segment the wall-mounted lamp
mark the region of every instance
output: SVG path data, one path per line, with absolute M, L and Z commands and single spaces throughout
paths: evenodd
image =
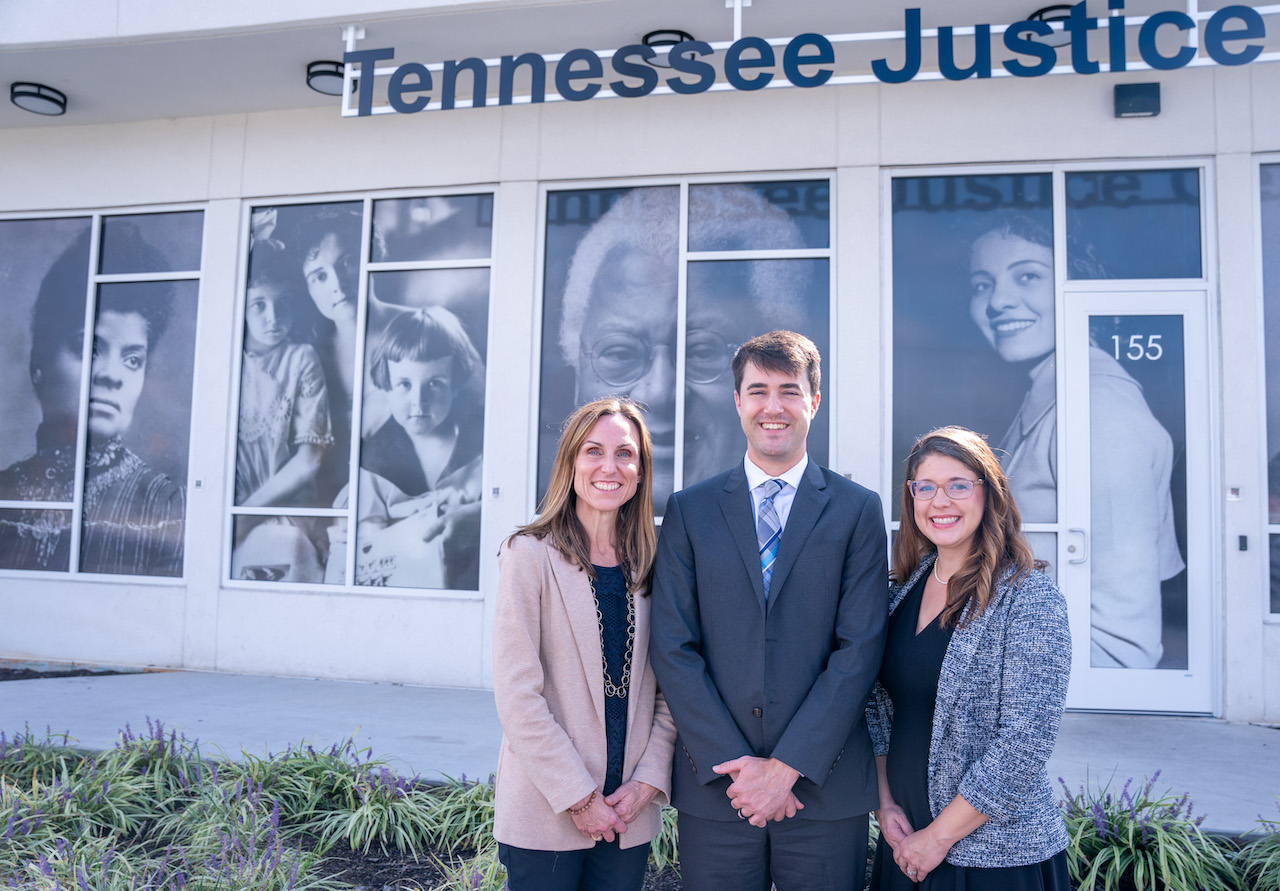
M 663 29 L 646 33 L 642 39 L 643 44 L 655 50 L 657 54 L 647 62 L 653 66 L 663 68 L 671 68 L 669 56 L 670 49 L 680 43 L 696 39 L 691 34 L 677 29 Z
M 313 61 L 307 65 L 306 78 L 307 85 L 314 91 L 331 96 L 341 96 L 343 92 L 344 63 L 335 61 Z
M 1161 111 L 1160 95 L 1160 83 L 1140 83 L 1116 84 L 1114 90 L 1114 98 L 1115 118 L 1157 116 Z
M 15 82 L 11 84 L 10 97 L 13 104 L 26 111 L 47 116 L 57 116 L 65 113 L 67 102 L 67 96 L 60 91 L 44 85 L 28 82 Z
M 1059 25 L 1069 19 L 1072 6 L 1065 4 L 1058 4 L 1045 7 L 1036 11 L 1029 16 L 1026 21 L 1037 21 L 1052 25 Z M 1071 33 L 1062 29 L 1045 36 L 1034 35 L 1027 31 L 1021 32 L 1018 36 L 1027 37 L 1033 37 L 1043 44 L 1056 47 L 1066 45 L 1071 42 Z

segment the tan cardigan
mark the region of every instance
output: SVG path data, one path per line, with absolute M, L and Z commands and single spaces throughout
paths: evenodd
M 494 621 L 494 693 L 503 733 L 496 783 L 495 839 L 505 844 L 536 850 L 588 849 L 593 843 L 580 834 L 567 809 L 594 791 L 602 794 L 607 756 L 604 717 L 603 669 L 599 624 L 587 573 L 567 561 L 546 542 L 524 534 L 502 547 L 499 556 L 500 579 Z M 640 780 L 661 791 L 621 836 L 621 847 L 630 849 L 653 839 L 661 828 L 661 806 L 669 801 L 675 728 L 648 661 L 650 598 L 635 595 L 635 639 L 628 701 L 623 780 Z

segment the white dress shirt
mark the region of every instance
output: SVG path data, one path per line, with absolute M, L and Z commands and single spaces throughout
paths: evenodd
M 744 457 L 744 467 L 751 494 L 754 521 L 758 525 L 760 508 L 765 496 L 760 487 L 765 482 L 770 479 L 779 479 L 787 484 L 774 498 L 773 503 L 779 519 L 780 530 L 784 531 L 797 489 L 808 463 L 807 453 L 794 466 L 779 476 L 771 476 L 754 464 L 749 457 Z

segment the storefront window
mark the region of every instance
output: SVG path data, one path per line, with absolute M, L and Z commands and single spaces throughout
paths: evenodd
M 1263 267 L 1265 362 L 1266 373 L 1268 482 L 1268 509 L 1270 568 L 1270 612 L 1280 615 L 1280 164 L 1262 164 L 1260 168 L 1261 242 Z
M 893 442 L 894 492 L 901 490 L 906 457 L 916 437 L 938 426 L 956 424 L 981 432 L 1008 457 L 1007 471 L 1023 482 L 1017 499 L 1026 523 L 1054 523 L 1057 519 L 1056 478 L 1056 398 L 1053 358 L 1056 337 L 1051 175 L 1035 173 L 1006 175 L 916 177 L 893 179 Z M 900 506 L 894 498 L 895 520 Z M 1051 552 L 1053 539 L 1043 542 Z
M 1201 274 L 1200 189 L 1198 168 L 1125 171 L 1070 172 L 1065 175 L 1068 269 L 1068 279 L 1138 279 L 1199 278 Z
M 893 179 L 893 462 L 897 492 L 913 439 L 938 426 L 956 424 L 984 433 L 1000 457 L 1034 552 L 1056 574 L 1061 537 L 1070 534 L 1068 553 L 1090 568 L 1091 666 L 1180 669 L 1187 666 L 1185 404 L 1182 319 L 1157 314 L 1160 294 L 1151 292 L 1151 315 L 1091 316 L 1084 335 L 1060 352 L 1060 310 L 1073 307 L 1070 285 L 1064 299 L 1056 292 L 1055 281 L 1101 280 L 1199 277 L 1200 267 L 1199 172 L 1191 170 L 1065 172 L 1066 269 L 1055 258 L 1052 173 L 916 177 Z M 1064 430 L 1088 428 L 1090 444 L 1087 478 L 1070 479 L 1060 447 Z M 1087 398 L 1059 405 L 1058 376 L 1079 367 L 1089 382 Z M 1080 485 L 1089 491 L 1090 513 L 1069 522 L 1062 517 L 1062 492 Z
M 488 326 L 493 198 L 486 194 L 254 208 L 245 309 L 230 573 L 233 579 L 461 590 L 478 590 L 485 365 Z
M 575 406 L 606 395 L 628 395 L 643 404 L 654 445 L 654 504 L 661 513 L 670 493 L 741 463 L 747 446 L 733 405 L 732 350 L 753 336 L 783 327 L 806 334 L 828 357 L 830 257 L 829 182 L 823 181 L 689 185 L 686 197 L 679 186 L 560 191 L 548 193 L 543 300 L 542 370 L 539 427 L 539 494 L 545 491 L 561 422 Z M 819 411 L 809 437 L 809 454 L 821 464 L 828 460 L 829 414 Z M 688 246 L 680 250 L 681 214 L 687 215 Z M 684 410 L 677 414 L 678 393 Z
M 8 298 L 0 311 L 7 343 L 2 355 L 10 385 L 3 388 L 0 407 L 7 419 L 0 448 L 0 569 L 180 578 L 183 572 L 187 470 L 203 213 L 189 212 L 0 222 L 0 262 Z M 90 275 L 90 261 L 96 253 L 101 273 Z

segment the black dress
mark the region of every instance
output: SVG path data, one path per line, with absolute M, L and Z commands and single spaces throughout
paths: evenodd
M 889 620 L 886 648 L 879 679 L 893 701 L 894 716 L 886 772 L 895 802 L 902 807 L 913 828 L 921 829 L 933 820 L 928 794 L 928 761 L 937 688 L 941 667 L 952 633 L 941 626 L 938 617 L 916 635 L 923 593 L 929 577 L 926 573 L 907 595 Z M 871 888 L 880 891 L 1071 891 L 1066 854 L 1062 851 L 1042 863 L 1025 866 L 981 868 L 956 866 L 944 861 L 920 883 L 913 882 L 897 867 L 888 844 L 882 841 L 876 848 Z

